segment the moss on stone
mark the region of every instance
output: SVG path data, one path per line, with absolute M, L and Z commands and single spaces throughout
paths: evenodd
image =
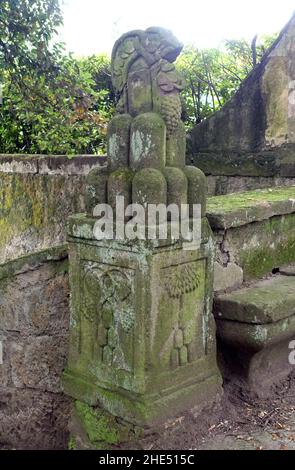
M 160 171 L 153 168 L 147 168 L 141 170 L 137 172 L 133 180 L 132 187 L 132 199 L 133 203 L 142 204 L 145 208 L 149 204 L 167 204 L 167 184 L 166 180 L 163 175 Z
M 85 179 L 80 176 L 70 178 L 64 175 L 15 174 L 1 173 L 0 186 L 0 262 L 10 258 L 12 253 L 14 257 L 51 246 L 65 238 L 63 231 L 67 216 L 84 208 L 83 202 L 81 198 L 81 191 L 84 191 Z
M 245 279 L 257 279 L 264 276 L 268 273 L 271 273 L 273 269 L 289 263 L 295 260 L 295 237 L 294 239 L 281 244 L 273 249 L 269 247 L 253 249 L 244 252 L 241 257 L 242 261 Z
M 56 274 L 63 273 L 67 273 L 68 271 L 67 246 L 63 245 L 63 246 L 54 247 L 46 250 L 39 251 L 35 253 L 25 256 L 19 257 L 18 259 L 4 263 L 5 264 L 0 264 L 0 280 L 6 279 L 10 279 L 15 276 L 18 272 L 23 271 L 31 269 L 35 266 L 39 265 L 46 262 L 51 263 L 54 267 Z
M 198 153 L 192 156 L 193 164 L 202 170 L 206 175 L 223 176 L 232 176 L 271 177 L 279 174 L 279 160 L 276 153 L 267 152 L 267 154 L 259 153 L 260 154 L 247 153 L 239 154 L 224 151 L 216 153 L 209 152 L 205 153 Z
M 109 443 L 114 444 L 118 442 L 118 431 L 114 428 L 113 423 L 114 425 L 112 417 L 107 417 L 105 412 L 100 411 L 102 410 L 97 410 L 82 402 L 76 401 L 75 405 L 75 409 L 91 442 L 97 442 L 104 441 Z
M 122 179 L 129 182 L 131 184 L 134 177 L 134 173 L 135 174 L 133 170 L 128 168 L 118 168 L 120 169 L 116 169 L 113 173 L 112 171 L 111 176 L 116 177 L 114 178 Z
M 116 417 L 99 408 L 92 407 L 80 401 L 75 401 L 75 412 L 83 426 L 83 428 L 92 444 L 98 449 L 103 449 L 107 445 L 114 445 L 120 442 L 125 442 L 135 435 L 134 432 L 133 426 L 127 423 L 120 422 Z
M 269 219 L 253 223 L 249 223 L 241 227 L 237 227 L 227 230 L 225 237 L 225 243 L 231 257 L 243 270 L 245 280 L 250 279 L 257 279 L 269 273 L 274 269 L 289 263 L 294 262 L 295 258 L 295 213 L 286 215 L 270 217 Z
M 212 227 L 220 229 L 227 229 L 233 227 L 237 227 L 251 223 L 271 218 L 277 215 L 289 214 L 295 212 L 295 186 L 291 187 L 283 187 L 271 189 L 271 188 L 266 189 L 226 195 L 209 198 L 207 206 L 207 215 Z
M 284 276 L 278 275 L 265 280 L 258 281 L 257 283 L 249 287 L 245 287 L 230 293 L 220 295 L 215 298 L 215 304 L 214 309 L 217 318 L 253 324 L 262 324 L 275 323 L 291 316 L 295 314 L 295 279 L 291 276 Z
M 155 113 L 144 113 L 136 117 L 133 122 L 131 129 L 130 152 L 130 167 L 136 170 L 143 168 L 150 168 L 161 169 L 165 167 L 166 159 L 166 126 L 161 116 Z
M 70 436 L 68 444 L 68 450 L 75 450 L 77 449 L 77 445 L 76 440 L 74 436 Z
M 236 193 L 223 196 L 217 196 L 209 198 L 207 202 L 207 212 L 211 214 L 212 213 L 218 214 L 228 212 L 232 212 L 239 209 L 245 209 L 255 207 L 256 205 L 269 203 L 282 202 L 289 199 L 294 199 L 294 210 L 295 208 L 295 186 L 290 187 L 286 187 L 270 188 L 253 191 L 249 191 L 240 193 Z

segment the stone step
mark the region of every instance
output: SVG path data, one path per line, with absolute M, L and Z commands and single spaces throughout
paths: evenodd
M 254 285 L 242 288 L 234 292 L 216 296 L 214 308 L 219 344 L 219 349 L 223 358 L 223 364 L 227 364 L 228 369 L 246 379 L 248 385 L 253 392 L 260 396 L 268 396 L 273 386 L 288 376 L 294 367 L 289 359 L 290 345 L 295 338 L 295 281 L 294 266 L 281 268 L 280 273 L 268 279 L 259 281 Z
M 231 293 L 220 295 L 216 297 L 214 310 L 215 316 L 218 320 L 229 320 L 242 323 L 255 324 L 268 324 L 278 322 L 295 314 L 295 277 L 290 275 L 283 275 L 279 274 L 269 279 L 259 281 L 254 285 L 240 289 Z M 294 267 L 284 268 L 284 272 L 289 273 L 294 272 Z

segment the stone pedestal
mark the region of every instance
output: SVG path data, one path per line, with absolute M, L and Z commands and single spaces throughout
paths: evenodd
M 71 335 L 68 368 L 64 375 L 65 392 L 76 399 L 72 431 L 75 437 L 84 435 L 80 447 L 102 447 L 135 438 L 148 427 L 158 425 L 190 408 L 207 404 L 215 398 L 220 388 L 220 376 L 216 365 L 215 328 L 212 310 L 214 243 L 206 217 L 206 178 L 198 168 L 185 166 L 185 129 L 181 119 L 180 91 L 185 86 L 173 63 L 183 47 L 172 33 L 161 28 L 149 28 L 145 31 L 132 31 L 122 36 L 114 45 L 112 56 L 112 80 L 119 97 L 117 112 L 108 127 L 108 165 L 106 170 L 94 170 L 88 174 L 85 197 L 87 214 L 71 217 L 69 225 L 71 303 Z M 174 227 L 189 215 L 198 224 L 202 219 L 202 244 L 188 245 L 180 240 L 179 225 L 176 236 Z M 163 237 L 155 240 L 134 240 L 128 229 L 141 210 L 140 229 L 169 228 Z M 111 227 L 111 241 L 94 229 L 103 213 L 108 215 L 106 225 L 114 212 L 117 225 Z M 150 211 L 165 209 L 164 217 L 149 217 Z M 121 241 L 113 239 L 113 233 L 122 234 Z M 117 202 L 117 197 L 123 198 L 122 207 Z
M 184 250 L 180 241 L 174 243 L 168 240 L 142 241 L 138 242 L 97 240 L 93 238 L 93 227 L 96 220 L 83 215 L 77 215 L 70 219 L 69 228 L 71 303 L 71 331 L 68 367 L 64 375 L 64 385 L 66 393 L 85 404 L 102 409 L 132 425 L 143 427 L 162 422 L 191 407 L 204 405 L 213 400 L 220 389 L 221 380 L 216 364 L 215 337 L 215 325 L 212 313 L 213 240 L 207 219 L 203 218 L 202 243 L 199 250 Z

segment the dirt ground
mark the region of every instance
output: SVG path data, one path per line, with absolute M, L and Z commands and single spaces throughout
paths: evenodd
M 295 450 L 295 371 L 281 384 L 273 388 L 270 397 L 266 399 L 260 399 L 252 395 L 247 389 L 246 385 L 234 379 L 224 384 L 224 393 L 220 401 L 208 410 L 204 410 L 201 414 L 195 414 L 193 410 L 165 424 L 165 428 L 158 433 L 151 434 L 136 444 L 128 446 L 129 449 L 160 450 L 237 450 L 241 449 L 258 450 Z

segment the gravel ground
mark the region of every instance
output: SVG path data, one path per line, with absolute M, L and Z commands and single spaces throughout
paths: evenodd
M 201 414 L 197 414 L 192 410 L 174 420 L 169 422 L 157 432 L 136 443 L 129 445 L 127 449 L 164 450 L 174 450 L 178 449 L 187 450 L 237 450 L 241 449 L 258 450 L 295 450 L 295 371 L 281 384 L 273 389 L 270 396 L 266 399 L 259 399 L 251 394 L 244 383 L 234 379 L 224 384 L 224 394 L 220 401 L 208 410 L 204 410 Z

